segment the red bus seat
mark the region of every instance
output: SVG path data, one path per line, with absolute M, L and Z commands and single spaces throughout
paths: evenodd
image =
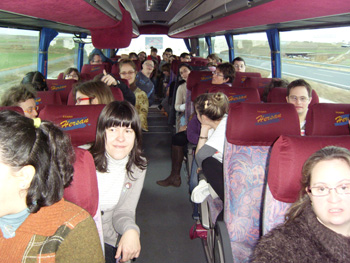
M 84 64 L 81 71 L 81 75 L 84 80 L 92 80 L 96 75 L 103 74 L 103 70 L 105 70 L 108 72 L 109 72 L 107 64 L 93 64 L 95 65 L 89 64 Z
M 273 145 L 269 162 L 268 177 L 267 187 L 265 193 L 263 220 L 263 235 L 279 224 L 283 223 L 286 212 L 292 204 L 298 199 L 301 186 L 300 182 L 301 178 L 302 167 L 306 160 L 316 151 L 330 145 L 344 147 L 350 150 L 350 135 L 344 136 L 290 136 L 282 135 Z
M 59 92 L 62 102 L 62 104 L 66 105 L 67 104 L 68 96 L 73 87 L 73 86 L 76 82 L 76 80 L 72 79 L 59 79 L 55 80 L 51 79 L 47 79 L 47 83 L 49 90 Z
M 38 91 L 35 100 L 36 104 L 39 108 L 39 113 L 41 109 L 42 110 L 45 105 L 51 104 L 56 105 L 60 105 L 62 104 L 62 100 L 60 96 L 60 93 L 55 91 Z
M 39 117 L 44 120 L 48 120 L 53 122 L 69 134 L 73 145 L 76 146 L 82 145 L 93 142 L 95 140 L 97 120 L 100 113 L 105 105 L 82 105 L 78 106 L 58 105 L 47 105 L 40 111 Z
M 261 74 L 257 72 L 235 72 L 235 78 L 232 85 L 234 87 L 248 87 L 244 85 L 244 82 L 250 77 L 254 77 L 261 78 Z
M 17 112 L 21 114 L 22 115 L 24 115 L 24 112 L 22 108 L 18 106 L 0 106 L 0 111 L 5 110 L 9 110 Z
M 228 87 L 222 87 L 222 85 L 214 85 L 207 91 L 210 93 L 222 92 L 223 93 L 228 97 L 229 103 L 248 102 L 255 103 L 259 103 L 260 101 L 260 96 L 258 90 L 254 88 L 236 88 L 230 87 L 226 85 Z
M 324 103 L 320 103 L 313 105 L 309 109 L 306 119 L 305 130 L 305 135 L 322 136 L 350 135 L 349 124 L 350 104 L 342 104 Z

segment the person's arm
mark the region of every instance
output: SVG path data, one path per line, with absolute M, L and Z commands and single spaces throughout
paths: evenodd
M 198 152 L 204 145 L 208 140 L 209 129 L 210 131 L 211 127 L 208 125 L 204 125 L 202 124 L 197 146 L 196 151 L 196 155 Z
M 202 168 L 202 163 L 205 159 L 214 155 L 217 151 L 218 150 L 214 148 L 205 144 L 205 145 L 202 146 L 201 149 L 196 152 L 195 157 L 198 167 Z
M 185 101 L 183 101 L 184 93 L 183 95 L 184 90 L 186 93 L 186 83 L 184 83 L 178 87 L 176 94 L 175 102 L 175 106 L 174 107 L 176 111 L 180 112 L 184 112 L 185 110 Z
M 80 222 L 77 226 L 72 229 L 68 230 L 68 233 L 60 245 L 56 253 L 55 262 L 60 263 L 64 263 L 68 262 L 73 263 L 79 263 L 83 262 L 90 263 L 101 263 L 105 262 L 99 237 L 94 220 L 89 215 L 84 221 Z

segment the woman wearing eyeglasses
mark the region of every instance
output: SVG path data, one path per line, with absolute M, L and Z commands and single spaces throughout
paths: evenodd
M 73 68 L 71 67 L 67 69 L 64 73 L 64 79 L 73 79 L 77 81 L 80 81 L 80 74 L 77 68 Z
M 329 146 L 322 149 L 313 154 L 305 163 L 302 170 L 301 190 L 299 200 L 292 205 L 286 215 L 286 222 L 278 226 L 266 235 L 261 238 L 253 254 L 252 262 L 349 262 L 350 254 L 350 153 L 348 149 L 333 146 Z
M 224 63 L 217 66 L 215 71 L 213 72 L 212 83 L 213 84 L 227 84 L 230 86 L 231 86 L 234 79 L 234 69 L 231 63 Z
M 73 95 L 76 101 L 76 105 L 81 105 L 102 104 L 108 104 L 113 101 L 115 100 L 113 95 L 110 89 L 104 82 L 100 81 L 89 81 L 81 84 L 77 86 L 73 89 Z
M 136 78 L 137 70 L 135 65 L 133 61 L 126 59 L 127 60 L 122 60 L 119 62 L 120 76 L 122 79 L 126 79 L 128 81 L 130 89 L 134 92 L 136 100 L 135 105 L 135 107 L 140 118 L 142 130 L 144 131 L 148 131 L 148 125 L 147 120 L 149 105 L 147 94 L 138 87 L 137 88 L 135 80 Z
M 38 108 L 36 105 L 35 100 L 36 96 L 36 92 L 32 86 L 28 84 L 27 85 L 23 85 L 15 86 L 11 88 L 3 95 L 2 99 L 1 106 L 16 106 L 21 107 L 24 112 L 24 115 L 29 118 L 35 118 L 38 114 Z

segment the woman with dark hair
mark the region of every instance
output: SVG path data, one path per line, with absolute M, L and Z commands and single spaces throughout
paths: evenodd
M 348 149 L 334 146 L 328 146 L 311 155 L 304 165 L 302 171 L 302 175 L 300 195 L 299 199 L 292 205 L 285 216 L 286 222 L 278 226 L 261 238 L 253 253 L 252 262 L 349 262 L 350 254 L 350 153 Z
M 24 77 L 21 82 L 21 84 L 30 84 L 38 91 L 47 91 L 48 89 L 45 77 L 38 71 L 34 71 L 32 72 L 28 72 Z
M 235 72 L 233 67 L 232 64 L 228 63 L 222 63 L 217 66 L 215 71 L 213 71 L 212 85 L 213 84 L 225 84 L 232 85 L 233 80 L 235 75 L 234 74 Z
M 110 88 L 104 82 L 100 81 L 88 81 L 74 87 L 73 91 L 73 95 L 75 99 L 76 103 L 76 105 L 107 104 L 115 100 L 115 99 Z
M 0 240 L 1 262 L 38 262 L 48 259 L 52 262 L 104 262 L 102 250 L 96 226 L 90 215 L 83 209 L 63 199 L 64 188 L 70 184 L 73 178 L 73 170 L 74 153 L 68 136 L 60 129 L 50 122 L 30 119 L 15 112 L 6 110 L 0 112 L 0 164 L 1 168 L 0 179 Z
M 129 102 L 125 101 L 121 102 L 115 101 L 106 106 L 102 111 L 98 119 L 96 135 L 96 139 L 90 150 L 96 164 L 99 193 L 99 200 L 102 213 L 102 220 L 105 249 L 106 262 L 115 262 L 115 258 L 122 257 L 122 262 L 138 257 L 141 249 L 140 240 L 140 231 L 135 222 L 135 212 L 142 188 L 146 172 L 147 163 L 145 158 L 142 155 L 142 134 L 140 120 L 136 110 Z M 118 244 L 117 243 L 118 234 L 122 236 Z
M 64 73 L 64 79 L 73 79 L 79 81 L 81 77 L 79 72 L 77 68 L 76 68 L 71 67 L 67 69 Z

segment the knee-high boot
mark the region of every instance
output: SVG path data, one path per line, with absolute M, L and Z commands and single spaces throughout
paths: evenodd
M 183 146 L 176 146 L 172 145 L 172 155 L 171 153 L 172 161 L 172 168 L 171 173 L 166 179 L 158 181 L 157 182 L 158 185 L 166 187 L 167 186 L 172 186 L 179 187 L 181 184 L 181 175 L 180 175 L 182 163 L 184 158 Z

